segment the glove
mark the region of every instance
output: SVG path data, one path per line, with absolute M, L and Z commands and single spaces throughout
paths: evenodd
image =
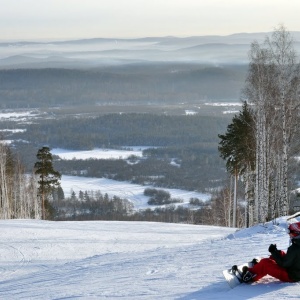
M 268 251 L 271 253 L 275 252 L 276 250 L 277 252 L 277 248 L 276 244 L 271 244 L 269 247 Z

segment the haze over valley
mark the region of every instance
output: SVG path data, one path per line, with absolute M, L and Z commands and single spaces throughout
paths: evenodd
M 68 162 L 59 161 L 58 166 L 63 173 L 80 175 L 83 170 L 89 169 L 86 175 L 127 181 L 141 184 L 150 183 L 159 187 L 173 187 L 204 192 L 221 184 L 226 178 L 225 167 L 218 153 L 218 135 L 224 132 L 233 115 L 239 113 L 248 66 L 248 53 L 251 43 L 256 40 L 260 42 L 265 39 L 266 33 L 239 33 L 226 36 L 156 37 L 128 39 L 101 38 L 72 40 L 30 41 L 8 41 L 0 43 L 0 127 L 3 139 L 8 140 L 24 162 L 28 172 L 33 167 L 37 149 L 44 145 L 72 150 L 89 150 L 97 148 L 113 148 L 141 146 L 154 147 L 164 147 L 150 152 L 134 166 L 123 165 L 121 161 L 109 164 L 100 161 L 93 164 L 99 169 L 88 168 L 76 161 Z M 300 32 L 293 32 L 296 49 L 300 48 Z M 160 169 L 153 166 L 160 165 Z M 176 165 L 181 166 L 180 171 Z
M 203 36 L 182 38 L 176 37 L 158 37 L 129 39 L 101 38 L 74 40 L 41 42 L 37 41 L 22 41 L 0 42 L 0 68 L 26 68 L 65 67 L 69 68 L 80 67 L 84 69 L 110 65 L 120 65 L 137 63 L 164 62 L 190 63 L 201 64 L 244 64 L 248 62 L 247 53 L 250 45 L 254 40 L 261 41 L 265 38 L 266 33 L 259 33 L 255 34 L 237 34 L 226 36 Z M 299 39 L 300 33 L 294 33 L 295 37 Z
M 165 106 L 163 112 L 174 114 L 180 114 L 184 111 L 198 106 L 208 102 L 240 102 L 248 66 L 248 54 L 252 41 L 261 41 L 265 38 L 266 33 L 245 34 L 241 33 L 225 36 L 199 36 L 183 38 L 171 37 L 157 37 L 134 39 L 114 39 L 102 38 L 75 40 L 42 42 L 34 41 L 16 41 L 0 43 L 0 109 L 41 108 L 60 107 L 74 112 L 74 107 L 80 107 L 81 112 L 97 111 L 97 113 L 126 112 L 161 112 L 161 106 Z M 296 49 L 300 48 L 300 32 L 293 32 Z M 101 106 L 100 110 L 94 106 Z

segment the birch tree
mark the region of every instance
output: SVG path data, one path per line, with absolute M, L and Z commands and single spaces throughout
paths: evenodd
M 19 160 L 12 153 L 11 149 L 7 145 L 0 143 L 0 219 L 25 218 L 31 218 L 33 217 L 38 218 L 36 212 L 35 203 L 37 195 L 36 191 L 29 188 L 28 176 L 24 172 L 24 168 Z
M 287 215 L 289 207 L 288 176 L 288 163 L 290 156 L 290 149 L 297 126 L 297 119 L 299 115 L 299 66 L 296 61 L 296 57 L 291 36 L 283 26 L 279 26 L 274 32 L 270 38 L 266 38 L 265 42 L 261 45 L 255 42 L 251 45 L 249 70 L 246 85 L 245 94 L 248 101 L 253 106 L 255 123 L 256 154 L 255 165 L 255 203 L 254 222 L 263 222 L 277 215 Z
M 4 219 L 9 219 L 11 214 L 11 201 L 9 191 L 9 185 L 11 173 L 10 165 L 10 153 L 8 148 L 6 145 L 0 144 L 0 198 L 1 218 Z
M 255 42 L 251 45 L 250 55 L 249 53 L 250 61 L 247 82 L 247 86 L 245 90 L 245 95 L 253 108 L 255 128 L 254 127 L 256 145 L 255 154 L 255 158 L 254 195 L 254 210 L 253 219 L 254 223 L 265 221 L 268 215 L 269 199 L 269 194 L 268 189 L 270 174 L 269 176 L 270 169 L 266 159 L 269 157 L 270 143 L 272 129 L 270 119 L 271 121 L 271 116 L 274 116 L 274 108 L 271 104 L 273 100 L 274 87 L 273 86 L 274 82 L 273 78 L 274 70 L 273 66 L 269 64 L 269 51 Z
M 290 151 L 292 140 L 297 128 L 297 115 L 299 111 L 299 88 L 300 78 L 299 65 L 296 60 L 296 54 L 293 45 L 293 40 L 290 33 L 282 25 L 274 31 L 271 39 L 267 39 L 267 44 L 270 50 L 271 63 L 275 65 L 276 70 L 277 96 L 277 105 L 279 112 L 278 124 L 279 130 L 278 134 L 279 148 L 278 156 L 280 164 L 278 169 L 280 173 L 282 182 L 279 192 L 279 211 L 281 215 L 287 215 L 289 207 L 288 180 L 288 164 Z

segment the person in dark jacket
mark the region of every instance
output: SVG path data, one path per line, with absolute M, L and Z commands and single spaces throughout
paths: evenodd
M 244 266 L 243 273 L 243 282 L 251 282 L 260 280 L 263 276 L 269 275 L 280 280 L 284 282 L 295 282 L 300 281 L 300 222 L 290 224 L 287 230 L 291 240 L 291 244 L 288 248 L 286 254 L 283 250 L 278 250 L 276 244 L 271 244 L 268 249 L 271 254 L 270 258 L 264 258 L 255 264 L 255 260 L 253 260 L 254 266 L 250 268 Z

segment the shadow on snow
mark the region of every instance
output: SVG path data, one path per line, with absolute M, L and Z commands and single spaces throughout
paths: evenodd
M 276 281 L 268 282 L 266 283 L 261 281 L 261 282 L 254 284 L 242 284 L 233 289 L 230 288 L 226 282 L 220 282 L 209 285 L 197 291 L 184 295 L 177 297 L 176 300 L 191 300 L 195 299 L 218 300 L 224 300 L 227 296 L 232 300 L 244 300 L 252 298 L 273 292 L 274 292 L 292 284 L 293 283 L 287 283 Z

